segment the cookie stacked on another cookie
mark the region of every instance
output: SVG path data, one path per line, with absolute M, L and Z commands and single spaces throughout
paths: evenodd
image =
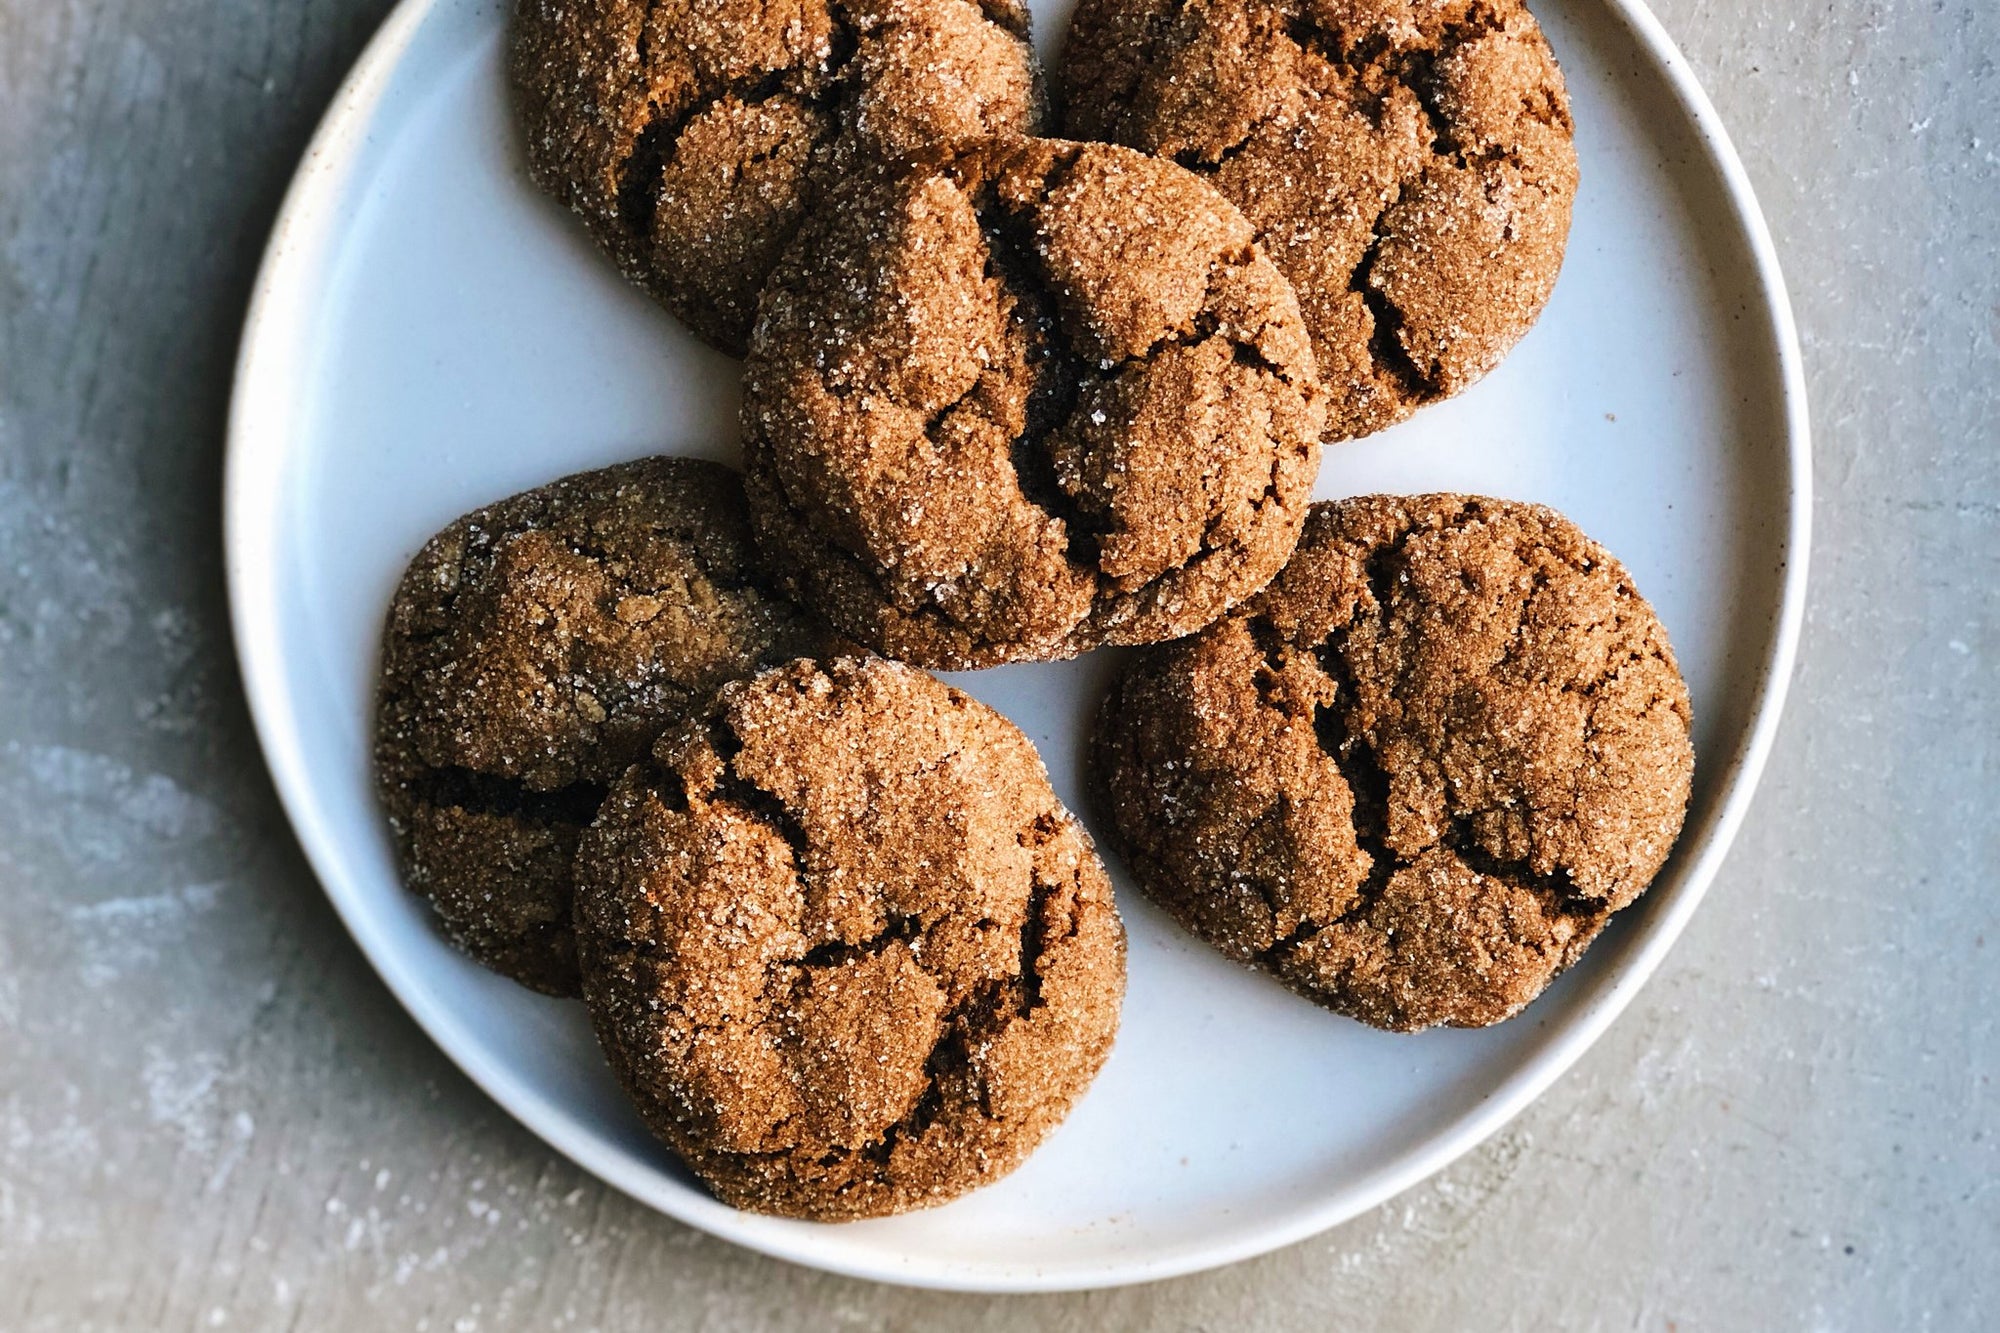
M 378 781 L 409 887 L 428 898 L 450 940 L 480 963 L 539 991 L 584 997 L 611 1063 L 648 1122 L 720 1196 L 743 1208 L 826 1220 L 931 1206 L 1010 1172 L 1067 1113 L 1103 1064 L 1116 1030 L 1124 983 L 1124 937 L 1104 868 L 1082 828 L 1057 800 L 1033 744 L 1000 715 L 920 671 L 881 659 L 840 656 L 850 646 L 770 588 L 754 555 L 737 475 L 710 462 L 660 458 L 573 476 L 465 516 L 431 539 L 408 568 L 391 608 L 382 659 L 376 750 Z
M 742 419 L 752 517 L 788 588 L 868 647 L 933 669 L 1069 657 L 1098 645 L 1155 642 L 1201 628 L 1275 575 L 1295 544 L 1317 468 L 1322 394 L 1297 301 L 1238 211 L 1198 177 L 1169 162 L 1115 146 L 1014 138 L 850 189 L 807 223 L 766 289 L 748 363 Z
M 1124 937 L 1105 872 L 1080 825 L 1059 803 L 1030 741 L 1001 715 L 920 671 L 876 658 L 797 663 L 724 688 L 703 715 L 670 732 L 613 790 L 578 854 L 578 922 L 587 1000 L 607 1057 L 644 1119 L 721 1198 L 740 1207 L 828 1221 L 932 1206 L 1010 1172 L 1065 1115 L 1102 1066 L 1115 1033 L 1124 985 Z
M 1661 625 L 1618 562 L 1561 516 L 1540 506 L 1452 495 L 1370 497 L 1317 506 L 1293 561 L 1264 594 L 1198 636 L 1140 655 L 1105 700 L 1095 734 L 1095 772 L 1101 803 L 1144 890 L 1187 927 L 1231 956 L 1266 967 L 1304 995 L 1377 1026 L 1399 1030 L 1492 1024 L 1514 1014 L 1579 957 L 1611 917 L 1642 893 L 1669 854 L 1685 813 L 1693 768 L 1688 695 Z
M 465 515 L 432 538 L 412 561 L 395 595 L 385 630 L 376 741 L 377 777 L 410 887 L 430 900 L 452 941 L 485 965 L 545 993 L 575 995 L 579 986 L 570 908 L 572 856 L 608 785 L 647 750 L 662 729 L 683 719 L 727 681 L 802 655 L 838 651 L 842 642 L 773 591 L 753 559 L 739 478 L 723 465 L 663 457 L 573 476 Z
M 709 342 L 732 355 L 743 353 L 763 280 L 827 183 L 860 171 L 1000 135 L 1037 132 L 1043 113 L 1040 75 L 1029 38 L 1029 12 L 1019 0 L 520 0 L 512 36 L 512 77 L 532 173 L 543 187 L 577 212 L 621 269 Z
M 1540 28 L 1521 0 L 1081 0 L 1069 32 L 1062 73 L 1068 135 L 1117 141 L 1171 158 L 1202 174 L 1244 211 L 1273 260 L 1295 285 L 1329 391 L 1328 440 L 1367 435 L 1466 387 L 1493 369 L 1541 314 L 1561 266 L 1578 176 L 1565 83 Z

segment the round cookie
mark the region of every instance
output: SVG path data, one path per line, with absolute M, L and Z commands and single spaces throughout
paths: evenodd
M 883 181 L 862 181 L 805 226 L 768 286 L 746 371 L 742 416 L 752 520 L 791 590 L 868 647 L 928 667 L 951 670 L 1071 656 L 1104 643 L 1147 643 L 1187 633 L 1208 623 L 1273 577 L 1295 544 L 1316 474 L 1321 405 L 1312 354 L 1291 288 L 1255 244 L 1242 214 L 1189 171 L 1122 147 L 1015 138 Z
M 572 854 L 607 787 L 670 724 L 680 721 L 726 680 L 839 643 L 754 575 L 740 482 L 727 467 L 692 459 L 658 458 L 573 476 L 469 514 L 431 538 L 407 568 L 389 612 L 381 669 L 376 746 L 378 781 L 409 887 L 430 900 L 451 940 L 481 963 L 536 989 L 561 996 L 578 990 L 571 912 Z
M 1327 440 L 1367 435 L 1470 385 L 1496 366 L 1540 315 L 1561 267 L 1578 175 L 1569 104 L 1561 73 L 1536 21 L 1516 0 L 1080 0 L 1064 52 L 1068 134 L 1115 141 L 1173 158 L 1203 175 L 1246 213 L 1268 253 L 1297 289 L 1328 391 Z
M 933 1206 L 1009 1173 L 1065 1115 L 1102 1066 L 1115 1034 L 1124 985 L 1124 937 L 1105 872 L 1080 824 L 1058 803 L 1031 743 L 1002 716 L 922 672 L 877 658 L 796 662 L 724 688 L 707 714 L 659 741 L 650 766 L 635 767 L 614 788 L 579 850 L 577 906 L 585 996 L 607 1058 L 645 1120 L 724 1201 L 740 1208 L 827 1221 Z
M 1097 793 L 1142 888 L 1192 931 L 1233 957 L 1266 967 L 1304 996 L 1381 1028 L 1490 1025 L 1516 1013 L 1577 958 L 1611 917 L 1642 893 L 1669 853 L 1684 818 L 1693 768 L 1688 696 L 1660 623 L 1617 561 L 1557 513 L 1539 506 L 1451 495 L 1364 498 L 1316 506 L 1293 561 L 1261 596 L 1198 636 L 1141 654 L 1104 700 L 1093 741 Z
M 1023 0 L 520 0 L 512 35 L 512 79 L 532 173 L 539 184 L 575 211 L 619 266 L 712 345 L 741 356 L 767 273 L 824 185 L 874 163 L 899 161 L 1001 134 L 1034 132 L 1042 121 L 1042 93 Z

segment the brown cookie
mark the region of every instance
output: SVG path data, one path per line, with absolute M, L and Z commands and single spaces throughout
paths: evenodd
M 1688 697 L 1661 625 L 1618 562 L 1557 513 L 1539 506 L 1453 495 L 1364 498 L 1316 506 L 1295 557 L 1265 593 L 1201 635 L 1141 654 L 1104 701 L 1094 739 L 1098 795 L 1142 887 L 1182 923 L 1232 957 L 1266 966 L 1302 995 L 1379 1027 L 1482 1026 L 1512 1016 L 1579 956 L 1611 916 L 1643 892 L 1667 856 L 1683 821 L 1693 769 Z
M 809 222 L 772 277 L 748 362 L 742 415 L 752 519 L 791 589 L 861 643 L 907 661 L 947 670 L 1070 656 L 1100 644 L 1157 642 L 1204 626 L 1273 576 L 1294 546 L 1317 470 L 1320 394 L 1308 340 L 1289 286 L 1256 246 L 1242 214 L 1190 172 L 1124 148 L 1016 138 L 886 181 L 862 182 Z
M 1561 74 L 1537 23 L 1517 0 L 1080 0 L 1065 48 L 1066 133 L 1109 140 L 1168 156 L 1201 173 L 1245 212 L 1270 256 L 1296 287 L 1328 392 L 1327 439 L 1364 436 L 1465 388 L 1495 367 L 1538 317 L 1554 286 L 1566 243 L 1577 176 L 1569 103 Z
M 1067 1113 L 1103 1064 L 1115 1033 L 1124 984 L 1124 936 L 1104 870 L 1080 824 L 1058 803 L 1031 743 L 1002 716 L 926 674 L 879 658 L 796 662 L 723 689 L 708 714 L 669 735 L 614 788 L 578 853 L 578 923 L 586 1000 L 609 1061 L 646 1121 L 724 1201 L 741 1208 L 828 1221 L 937 1205 L 1010 1172 Z
M 379 786 L 397 841 L 407 884 L 430 900 L 452 941 L 483 964 L 540 991 L 574 995 L 578 988 L 571 910 L 572 855 L 609 782 L 725 681 L 838 643 L 753 574 L 739 479 L 725 466 L 689 459 L 659 458 L 573 476 L 466 515 L 430 539 L 408 567 L 390 609 L 383 650 L 376 747 Z
M 999 134 L 1035 132 L 1044 112 L 1026 5 L 1015 0 L 520 0 L 513 31 L 512 74 L 531 170 L 540 185 L 576 211 L 619 266 L 712 345 L 741 355 L 766 275 L 824 185 L 876 162 L 897 162 Z

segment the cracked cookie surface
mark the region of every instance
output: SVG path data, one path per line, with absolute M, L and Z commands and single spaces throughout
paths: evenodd
M 1540 28 L 1517 0 L 1081 0 L 1064 50 L 1065 132 L 1155 151 L 1201 173 L 1244 211 L 1274 261 L 1296 287 L 1328 390 L 1327 439 L 1353 438 L 1382 429 L 1427 403 L 1458 393 L 1495 367 L 1541 314 L 1561 267 L 1578 175 L 1569 104 L 1562 76 Z
M 469 514 L 434 536 L 408 566 L 389 612 L 380 678 L 376 746 L 378 781 L 409 888 L 430 899 L 449 938 L 482 964 L 543 992 L 575 995 L 578 987 L 571 910 L 573 852 L 608 785 L 670 724 L 682 720 L 724 682 L 803 654 L 830 651 L 840 644 L 754 574 L 740 481 L 729 468 L 698 460 L 663 457 L 573 476 Z
M 1206 625 L 1273 576 L 1295 544 L 1317 470 L 1321 396 L 1308 338 L 1290 287 L 1256 245 L 1243 215 L 1191 172 L 1122 147 L 1015 138 L 885 180 L 861 181 L 808 223 L 771 279 L 746 370 L 743 428 L 752 519 L 789 588 L 854 638 L 893 657 L 944 670 L 1071 656 L 1101 644 L 1157 642 Z
M 650 1127 L 728 1204 L 827 1221 L 933 1206 L 1009 1173 L 1064 1116 L 1101 1068 L 1115 1034 L 1124 983 L 1124 937 L 1107 878 L 1086 834 L 1056 798 L 1031 743 L 999 714 L 925 674 L 879 658 L 796 662 L 724 688 L 707 714 L 669 735 L 613 789 L 578 855 L 578 922 L 586 1001 L 609 1061 Z
M 1620 564 L 1559 514 L 1539 506 L 1453 495 L 1361 498 L 1316 506 L 1296 555 L 1266 592 L 1202 634 L 1140 655 L 1104 700 L 1092 744 L 1096 792 L 1141 886 L 1189 929 L 1236 959 L 1264 966 L 1306 997 L 1379 1027 L 1480 1026 L 1506 1019 L 1538 995 L 1651 880 L 1668 855 L 1685 815 L 1693 768 L 1688 695 L 1661 625 Z
M 824 184 L 866 167 L 1039 127 L 1043 98 L 1022 0 L 519 0 L 512 35 L 512 81 L 532 172 L 540 185 L 576 211 L 621 269 L 715 347 L 741 356 L 763 281 Z

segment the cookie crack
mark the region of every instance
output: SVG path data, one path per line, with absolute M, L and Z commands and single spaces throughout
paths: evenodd
M 1424 46 L 1399 46 L 1385 30 L 1368 32 L 1349 43 L 1308 13 L 1294 13 L 1286 19 L 1285 34 L 1303 52 L 1309 52 L 1349 77 L 1348 98 L 1379 127 L 1391 86 L 1401 86 L 1416 98 L 1433 129 L 1432 155 L 1466 164 L 1456 130 L 1437 99 L 1436 65 L 1476 40 L 1505 31 L 1505 21 L 1486 4 L 1469 5 L 1462 18 L 1447 21 L 1426 35 Z
M 1032 883 L 1030 899 L 1021 932 L 1019 961 L 1021 993 L 1017 1011 L 1018 1016 L 1025 1019 L 1031 1011 L 1042 1006 L 1042 981 L 1039 968 L 1042 953 L 1046 943 L 1046 911 L 1059 888 L 1037 876 Z
M 1363 917 L 1382 895 L 1394 873 L 1408 864 L 1388 842 L 1391 781 L 1366 730 L 1350 726 L 1347 711 L 1357 705 L 1358 686 L 1340 645 L 1329 642 L 1314 651 L 1315 658 L 1335 684 L 1333 703 L 1313 708 L 1314 735 L 1322 751 L 1331 758 L 1348 787 L 1353 806 L 1352 821 L 1357 848 L 1369 857 L 1369 870 L 1356 889 L 1356 904 L 1330 925 L 1348 924 Z
M 1204 175 L 1217 173 L 1248 149 L 1254 140 L 1267 128 L 1278 122 L 1287 115 L 1289 108 L 1280 103 L 1264 111 L 1249 124 L 1240 138 L 1211 152 L 1198 147 L 1183 149 L 1173 154 L 1173 161 L 1189 170 Z
M 1362 571 L 1370 592 L 1369 603 L 1358 604 L 1349 620 L 1311 649 L 1312 656 L 1334 685 L 1332 701 L 1313 708 L 1314 737 L 1322 751 L 1333 761 L 1349 789 L 1353 805 L 1352 820 L 1357 847 L 1370 858 L 1369 871 L 1357 887 L 1355 904 L 1332 922 L 1306 923 L 1261 953 L 1260 959 L 1271 964 L 1324 929 L 1352 924 L 1364 918 L 1376 905 L 1395 873 L 1412 863 L 1392 846 L 1388 837 L 1392 782 L 1366 729 L 1352 725 L 1351 713 L 1359 704 L 1359 686 L 1346 654 L 1347 640 L 1372 607 L 1377 630 L 1387 628 L 1395 583 L 1411 532 L 1404 532 L 1396 541 L 1369 554 Z
M 743 746 L 742 739 L 726 719 L 718 719 L 710 727 L 710 745 L 720 761 L 720 771 L 712 784 L 709 799 L 729 803 L 749 814 L 781 837 L 789 849 L 797 881 L 802 891 L 810 880 L 809 860 L 810 839 L 797 814 L 778 796 L 741 773 L 734 763 Z
M 937 1035 L 923 1063 L 924 1085 L 904 1115 L 884 1129 L 881 1136 L 853 1152 L 876 1169 L 873 1182 L 880 1184 L 900 1142 L 922 1138 L 944 1109 L 944 1087 L 954 1078 L 971 1081 L 970 1092 L 983 1119 L 995 1119 L 986 1079 L 974 1078 L 975 1050 L 986 1044 L 991 1032 L 1007 1025 L 1002 1004 L 1005 982 L 989 977 L 941 1019 Z M 845 1183 L 843 1190 L 861 1182 Z
M 1008 455 L 1022 496 L 1064 529 L 1067 561 L 1078 568 L 1094 568 L 1104 526 L 1064 487 L 1051 448 L 1052 437 L 1068 423 L 1092 377 L 1061 334 L 1059 299 L 1040 260 L 1030 218 L 989 198 L 975 204 L 975 214 L 988 252 L 987 275 L 1014 297 L 1010 320 L 1027 328 L 1032 383 L 1026 399 L 1024 427 L 1011 443 Z M 1056 175 L 1072 166 L 1074 158 L 1061 161 L 1044 181 L 1044 193 L 1054 190 Z
M 1255 961 L 1265 967 L 1275 970 L 1284 957 L 1301 946 L 1309 942 L 1330 925 L 1346 924 L 1354 914 L 1350 914 L 1333 923 L 1323 923 L 1304 921 L 1293 930 L 1278 938 L 1269 946 L 1255 955 Z
M 1469 10 L 1466 19 L 1442 26 L 1435 50 L 1409 52 L 1396 70 L 1396 78 L 1412 93 L 1433 129 L 1432 155 L 1463 171 L 1505 161 L 1526 171 L 1530 166 L 1518 147 L 1509 143 L 1494 143 L 1480 150 L 1469 146 L 1461 139 L 1460 130 L 1441 104 L 1436 68 L 1439 62 L 1450 58 L 1468 45 L 1494 35 L 1506 35 L 1506 26 L 1497 13 L 1482 6 Z M 1553 97 L 1541 89 L 1546 108 L 1537 108 L 1526 93 L 1520 99 L 1524 115 L 1546 126 L 1555 126 L 1557 113 Z
M 623 159 L 616 166 L 614 201 L 617 216 L 635 239 L 649 238 L 657 212 L 660 189 L 673 141 L 667 138 L 658 101 L 649 98 L 644 121 Z M 661 0 L 646 0 L 634 45 L 634 62 L 642 73 L 650 73 L 652 62 L 650 31 Z
M 560 501 L 548 495 L 530 492 L 474 512 L 460 520 L 467 534 L 455 559 L 450 562 L 451 576 L 449 588 L 439 594 L 436 604 L 437 629 L 406 635 L 411 644 L 430 643 L 453 632 L 457 603 L 466 590 L 489 575 L 503 543 L 534 531 L 550 530 Z M 481 524 L 480 519 L 491 519 L 496 511 L 507 512 L 511 519 L 514 507 L 532 498 L 532 512 L 524 518 L 515 519 L 502 528 Z M 415 561 L 424 559 L 422 550 Z
M 1108 381 L 1148 362 L 1167 347 L 1199 347 L 1219 335 L 1230 341 L 1232 362 L 1295 389 L 1298 382 L 1284 367 L 1267 359 L 1255 340 L 1267 325 L 1261 324 L 1245 333 L 1223 328 L 1221 318 L 1206 305 L 1189 327 L 1166 334 L 1141 354 L 1120 360 L 1106 375 Z M 1227 519 L 1227 513 L 1211 513 L 1199 539 L 1196 552 L 1177 566 L 1159 573 L 1136 588 L 1122 588 L 1099 572 L 1092 614 L 1093 621 L 1121 602 L 1143 603 L 1166 584 L 1190 580 L 1199 567 L 1215 556 L 1243 548 L 1242 541 L 1218 542 L 1217 529 Z M 1290 456 L 1281 450 L 1274 450 L 1262 494 L 1251 504 L 1259 513 L 1280 500 L 1280 476 Z M 1251 262 L 1250 250 L 1220 257 L 1212 267 L 1209 288 L 1213 292 L 1215 267 L 1243 267 Z M 1099 535 L 1110 530 L 1109 515 L 1099 520 Z
M 878 956 L 896 943 L 908 943 L 922 934 L 924 924 L 920 917 L 891 913 L 884 928 L 868 939 L 857 942 L 833 940 L 811 948 L 794 962 L 794 966 L 806 970 L 837 968 L 861 959 Z
M 1405 186 L 1400 184 L 1372 221 L 1369 243 L 1350 278 L 1349 290 L 1360 296 L 1371 317 L 1371 331 L 1366 350 L 1378 372 L 1387 375 L 1406 395 L 1421 400 L 1442 396 L 1444 390 L 1434 369 L 1427 371 L 1409 351 L 1400 337 L 1407 324 L 1404 312 L 1374 280 L 1374 269 L 1387 234 L 1384 225 L 1388 215 L 1401 201 Z
M 1187 326 L 1165 331 L 1139 353 L 1095 365 L 1070 346 L 1061 329 L 1062 302 L 1042 265 L 1029 216 L 988 199 L 974 205 L 988 252 L 987 276 L 1000 282 L 1015 298 L 1012 318 L 1027 325 L 1034 382 L 1027 397 L 1025 427 L 1010 445 L 1010 461 L 1023 497 L 1064 528 L 1068 563 L 1092 571 L 1098 587 L 1093 602 L 1131 597 L 1131 591 L 1111 588 L 1097 567 L 1102 540 L 1112 530 L 1113 517 L 1065 485 L 1051 449 L 1052 438 L 1071 424 L 1085 392 L 1153 361 L 1165 348 L 1201 346 L 1218 336 L 1228 338 L 1234 362 L 1296 389 L 1296 377 L 1264 355 L 1255 338 L 1263 329 L 1225 329 L 1213 306 L 1219 272 L 1249 266 L 1256 256 L 1249 246 L 1211 259 L 1203 308 Z M 1043 179 L 1043 197 L 1061 190 L 1078 163 L 1077 153 L 1060 157 Z M 1282 460 L 1274 459 L 1265 497 L 1275 497 Z M 956 402 L 933 417 L 933 425 L 957 407 Z M 1203 554 L 1216 549 L 1204 533 Z
M 705 97 L 695 98 L 673 115 L 666 115 L 656 103 L 649 103 L 649 115 L 619 171 L 617 196 L 619 216 L 636 240 L 650 240 L 657 217 L 660 193 L 667 169 L 678 149 L 680 139 L 692 122 L 732 98 L 748 106 L 762 105 L 785 91 L 785 77 L 790 71 L 770 71 L 754 79 L 733 79 Z
M 607 621 L 631 633 L 653 621 L 664 608 L 630 622 L 618 614 L 618 607 L 628 598 L 658 599 L 665 589 L 639 581 L 617 567 L 626 563 L 609 549 L 579 533 L 547 529 L 573 555 L 591 562 L 606 586 L 605 593 L 594 600 Z M 723 593 L 753 592 L 772 601 L 783 601 L 782 595 L 749 568 L 729 572 L 719 567 L 703 548 L 699 532 L 691 528 L 656 523 L 653 535 L 672 542 L 709 584 Z M 592 646 L 583 635 L 571 635 L 568 642 L 568 687 L 581 694 L 610 697 L 615 708 L 629 700 L 633 680 L 594 681 L 578 660 Z
M 458 765 L 435 765 L 404 781 L 404 786 L 416 800 L 431 807 L 496 818 L 520 820 L 539 827 L 583 828 L 591 823 L 608 792 L 605 784 L 581 780 L 545 792 L 533 789 L 520 779 L 505 777 Z
M 1030 37 L 1031 25 L 1025 6 L 1011 5 L 1005 0 L 975 0 L 976 6 L 985 20 L 1018 39 L 1026 40 Z
M 963 1027 L 964 1018 L 975 1001 L 969 999 L 946 1015 L 923 1065 L 924 1085 L 903 1116 L 885 1128 L 880 1137 L 861 1147 L 857 1155 L 877 1168 L 874 1179 L 880 1184 L 900 1142 L 923 1137 L 944 1107 L 942 1084 L 954 1074 L 971 1069 L 971 1048 Z M 979 1089 L 983 1109 L 984 1105 L 984 1083 Z
M 881 1138 L 859 1150 L 864 1160 L 886 1167 L 901 1141 L 922 1137 L 943 1108 L 943 1086 L 950 1079 L 974 1074 L 974 1049 L 1014 1021 L 1029 1019 L 1032 1011 L 1043 1006 L 1040 960 L 1047 946 L 1045 915 L 1047 907 L 1062 887 L 1037 877 L 1033 883 L 1022 931 L 1018 984 L 1010 986 L 1005 978 L 986 978 L 945 1015 L 923 1066 L 925 1084 L 905 1115 L 885 1129 Z M 973 1079 L 971 1090 L 983 1118 L 995 1119 L 988 1085 L 984 1077 Z M 1013 1018 L 1006 1017 L 1008 992 L 1016 992 Z
M 1242 829 L 1236 840 L 1239 846 L 1251 846 L 1267 829 L 1282 823 L 1292 808 L 1290 797 L 1281 791 L 1276 793 L 1271 803 Z M 1270 917 L 1272 932 L 1277 931 L 1286 914 L 1282 882 L 1275 882 L 1262 875 L 1244 874 L 1242 878 L 1262 901 Z M 1274 937 L 1273 942 L 1252 955 L 1259 959 L 1272 958 L 1315 934 L 1319 928 L 1316 923 L 1302 920 L 1290 931 Z M 1266 705 L 1285 709 L 1266 698 Z
M 774 599 L 779 595 L 773 586 L 750 566 L 728 572 L 715 564 L 703 547 L 700 532 L 694 528 L 654 523 L 651 531 L 655 537 L 670 542 L 693 563 L 696 569 L 711 585 L 724 592 L 752 591 Z M 548 529 L 550 535 L 559 539 L 572 554 L 593 562 L 609 582 L 625 595 L 655 596 L 663 590 L 656 586 L 646 586 L 614 568 L 626 562 L 609 548 L 580 533 Z
M 1549 872 L 1535 871 L 1530 857 L 1506 858 L 1495 855 L 1480 843 L 1473 825 L 1473 815 L 1455 813 L 1439 843 L 1475 874 L 1532 892 L 1543 901 L 1544 908 L 1559 914 L 1573 916 L 1595 915 L 1603 911 L 1605 904 L 1582 893 L 1577 887 L 1568 867 L 1559 865 Z
M 1104 380 L 1115 379 L 1130 370 L 1147 366 L 1162 350 L 1199 347 L 1220 336 L 1230 344 L 1232 359 L 1238 364 L 1272 376 L 1289 385 L 1296 385 L 1295 379 L 1281 366 L 1267 359 L 1254 340 L 1254 334 L 1267 326 L 1262 324 L 1247 337 L 1233 329 L 1223 329 L 1221 318 L 1213 309 L 1204 308 L 1188 326 L 1166 332 L 1140 352 L 1120 359 L 1104 367 Z
M 743 744 L 740 736 L 724 718 L 711 731 L 711 743 L 724 767 L 713 786 L 714 797 L 744 809 L 781 835 L 790 850 L 795 874 L 802 890 L 808 881 L 809 838 L 797 815 L 782 800 L 741 773 L 734 764 Z M 880 1167 L 887 1165 L 901 1136 L 920 1136 L 943 1107 L 939 1083 L 948 1071 L 956 1021 L 967 1005 L 963 1003 L 948 1014 L 924 1064 L 926 1084 L 909 1111 L 878 1138 L 858 1150 L 860 1156 Z M 802 972 L 843 967 L 861 958 L 876 956 L 899 943 L 917 941 L 925 928 L 921 917 L 890 913 L 884 928 L 864 942 L 833 940 L 811 948 L 791 963 Z
M 834 111 L 846 93 L 847 73 L 860 41 L 852 19 L 841 5 L 833 4 L 827 10 L 831 27 L 827 57 L 819 65 L 820 87 L 797 87 L 802 80 L 809 85 L 815 70 L 812 66 L 788 66 L 729 80 L 696 96 L 670 114 L 656 101 L 648 101 L 646 118 L 616 173 L 616 212 L 636 242 L 650 241 L 657 218 L 662 182 L 689 124 L 732 98 L 748 106 L 760 106 L 784 94 L 825 115 Z M 650 72 L 651 56 L 649 34 L 660 0 L 648 0 L 635 45 L 635 61 L 641 72 Z

